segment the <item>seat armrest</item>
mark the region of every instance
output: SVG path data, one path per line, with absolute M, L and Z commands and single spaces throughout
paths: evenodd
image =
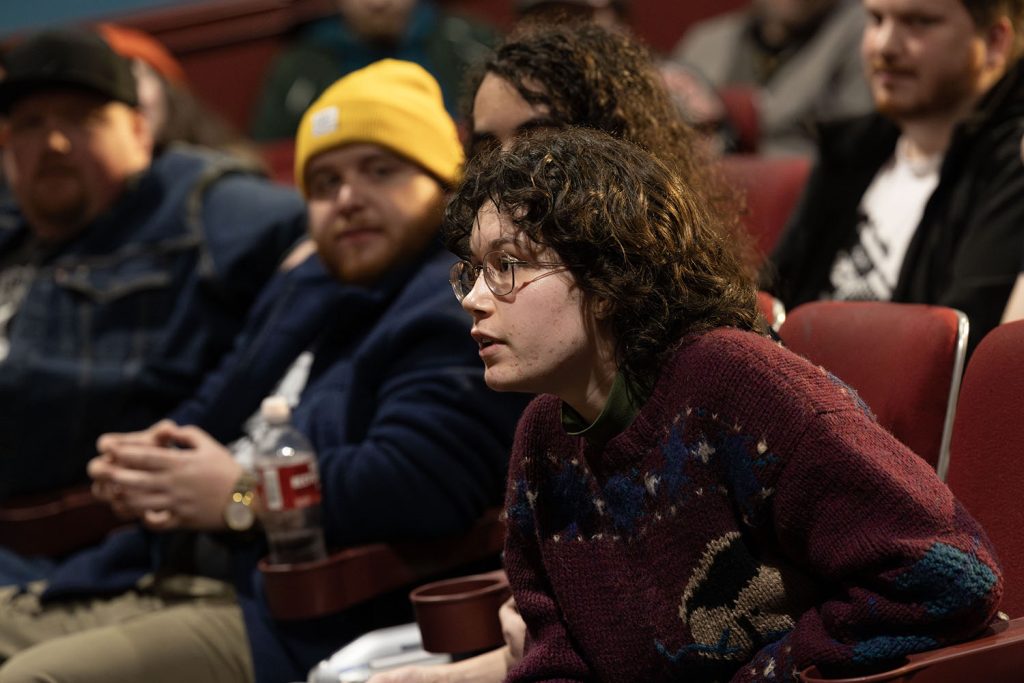
M 1024 617 L 1013 620 L 996 622 L 977 638 L 970 641 L 907 656 L 904 664 L 889 670 L 869 675 L 844 678 L 828 678 L 821 674 L 815 666 L 805 669 L 799 676 L 803 683 L 959 683 L 966 681 L 984 681 L 988 683 L 1018 683 L 1024 676 Z
M 124 524 L 124 520 L 119 520 L 108 505 L 93 496 L 88 486 L 79 486 L 52 494 L 16 497 L 7 500 L 0 507 L 0 545 L 26 556 L 39 556 L 58 557 L 99 542 L 112 530 Z
M 505 527 L 498 509 L 492 509 L 463 536 L 425 541 L 369 544 L 340 550 L 323 560 L 305 563 L 274 565 L 265 558 L 259 563 L 270 611 L 275 618 L 285 620 L 310 619 L 342 611 L 354 605 L 403 587 L 421 583 L 463 566 L 498 555 L 503 548 Z

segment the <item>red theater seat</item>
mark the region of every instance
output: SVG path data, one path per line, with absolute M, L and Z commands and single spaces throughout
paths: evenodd
M 948 483 L 955 494 L 986 530 L 998 553 L 1004 571 L 1005 589 L 1002 609 L 1012 617 L 1024 616 L 1024 506 L 1021 501 L 1024 491 L 1024 320 L 995 327 L 979 344 L 968 363 L 954 422 Z M 1022 666 L 1017 680 L 1024 680 L 1024 666 Z
M 762 290 L 758 292 L 758 307 L 761 314 L 772 329 L 778 332 L 785 320 L 786 316 L 785 308 L 781 301 L 769 293 Z
M 294 139 L 285 139 L 260 145 L 260 152 L 269 170 L 271 179 L 281 184 L 294 185 L 294 166 L 295 152 Z
M 737 85 L 721 88 L 719 92 L 726 110 L 726 115 L 736 132 L 737 151 L 743 154 L 757 154 L 760 136 L 760 129 L 757 91 L 754 87 Z
M 740 190 L 745 197 L 745 209 L 741 217 L 744 225 L 755 240 L 758 251 L 764 257 L 771 254 L 791 215 L 801 195 L 810 170 L 810 161 L 803 157 L 765 157 L 739 154 L 722 157 L 721 170 L 726 181 L 732 186 Z
M 827 302 L 804 303 L 790 311 L 778 334 L 789 348 L 828 370 L 854 388 L 878 418 L 879 423 L 936 468 L 940 477 L 944 477 L 949 459 L 949 441 L 965 355 L 968 324 L 965 315 L 951 308 L 886 302 Z
M 917 683 L 1019 683 L 1024 679 L 1024 618 L 1008 622 L 999 622 L 990 627 L 985 633 L 972 641 L 908 656 L 904 664 L 884 672 L 863 676 L 843 678 L 829 678 L 822 675 L 815 666 L 801 672 L 800 679 L 803 683 Z

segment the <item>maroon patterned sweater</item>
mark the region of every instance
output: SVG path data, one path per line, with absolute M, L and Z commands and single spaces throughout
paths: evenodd
M 602 447 L 566 434 L 560 419 L 560 401 L 552 396 L 537 397 L 520 421 L 510 470 L 505 564 L 519 609 L 527 622 L 530 642 L 523 660 L 508 676 L 511 681 L 561 680 L 642 681 L 786 681 L 812 662 L 826 669 L 879 666 L 906 654 L 970 637 L 992 619 L 1002 591 L 1002 578 L 987 537 L 927 465 L 876 423 L 859 398 L 837 379 L 758 334 L 720 328 L 689 339 L 668 363 L 651 395 L 629 427 Z

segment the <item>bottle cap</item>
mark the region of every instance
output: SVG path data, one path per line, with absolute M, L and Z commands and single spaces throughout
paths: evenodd
M 278 395 L 274 395 L 266 398 L 261 402 L 260 414 L 268 423 L 277 424 L 288 422 L 290 418 L 290 408 L 285 397 Z

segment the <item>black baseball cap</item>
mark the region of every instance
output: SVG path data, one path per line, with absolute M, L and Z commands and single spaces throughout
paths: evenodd
M 0 83 L 0 113 L 7 113 L 16 101 L 37 90 L 67 87 L 91 91 L 107 98 L 133 106 L 138 105 L 136 84 L 129 62 L 114 52 L 102 38 L 84 30 L 63 29 L 42 32 L 31 36 L 11 49 L 4 57 L 5 77 Z

